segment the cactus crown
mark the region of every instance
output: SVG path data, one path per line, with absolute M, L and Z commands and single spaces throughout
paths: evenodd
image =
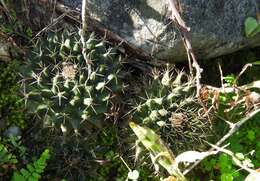
M 97 39 L 94 34 L 90 35 L 87 41 L 87 58 L 92 61 L 92 73 L 88 77 L 86 62 L 83 57 L 82 53 L 82 45 L 78 33 L 74 33 L 64 30 L 65 31 L 47 35 L 47 40 L 39 39 L 36 44 L 32 52 L 29 56 L 29 60 L 22 70 L 26 70 L 22 73 L 23 77 L 25 90 L 24 93 L 28 110 L 32 113 L 36 114 L 43 120 L 45 124 L 60 126 L 64 133 L 70 128 L 74 129 L 77 133 L 81 124 L 85 123 L 94 125 L 100 127 L 106 116 L 105 116 L 111 105 L 111 97 L 123 88 L 118 79 L 118 75 L 120 71 L 120 58 L 116 52 L 116 49 L 110 47 L 105 41 Z
M 145 83 L 145 88 L 143 97 L 136 99 L 133 104 L 133 117 L 139 124 L 148 126 L 157 132 L 169 145 L 172 150 L 176 153 L 190 149 L 198 148 L 198 146 L 202 146 L 202 140 L 210 135 L 210 122 L 201 116 L 198 113 L 202 107 L 195 98 L 195 85 L 194 80 L 190 78 L 183 72 L 177 72 L 177 76 L 173 76 L 171 68 L 167 68 L 167 70 L 162 72 L 154 71 L 153 75 L 153 79 Z

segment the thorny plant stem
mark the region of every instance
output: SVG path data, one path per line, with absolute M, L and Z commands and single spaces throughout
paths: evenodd
M 88 77 L 89 79 L 92 72 L 91 67 L 92 61 L 89 59 L 88 59 L 86 51 L 87 50 L 86 47 L 86 40 L 87 24 L 87 0 L 82 0 L 82 15 L 81 13 L 82 21 L 82 28 L 80 32 L 81 40 L 83 46 L 82 51 L 82 53 L 88 67 L 87 66 L 88 72 Z
M 253 111 L 250 113 L 245 117 L 238 122 L 234 124 L 230 125 L 230 129 L 231 128 L 228 133 L 221 138 L 221 139 L 214 145 L 218 147 L 223 143 L 231 136 L 245 123 L 253 117 L 260 112 L 260 109 L 256 109 L 258 110 Z M 200 163 L 203 159 L 197 161 L 182 173 L 185 175 L 189 172 Z M 213 146 L 212 148 L 207 151 L 210 152 L 211 152 L 215 150 L 215 149 Z
M 172 19 L 175 23 L 179 29 L 182 37 L 187 54 L 189 62 L 189 68 L 193 67 L 195 69 L 196 73 L 196 86 L 197 88 L 196 97 L 199 97 L 200 90 L 201 88 L 201 84 L 200 82 L 202 69 L 200 67 L 198 63 L 194 52 L 191 45 L 190 40 L 188 36 L 188 32 L 190 31 L 190 28 L 186 26 L 185 22 L 184 21 L 181 17 L 177 7 L 175 6 L 178 4 L 180 4 L 176 2 L 180 0 L 168 0 L 170 8 L 172 12 Z M 189 71 L 192 72 L 192 70 Z

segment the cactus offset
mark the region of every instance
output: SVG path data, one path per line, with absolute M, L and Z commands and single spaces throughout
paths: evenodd
M 101 127 L 106 114 L 111 105 L 111 97 L 116 93 L 121 91 L 122 87 L 118 79 L 118 75 L 120 70 L 120 57 L 116 54 L 116 50 L 108 46 L 105 41 L 97 40 L 92 33 L 87 41 L 87 57 L 93 61 L 92 74 L 88 78 L 87 70 L 87 66 L 82 54 L 82 46 L 80 40 L 80 36 L 76 33 L 72 33 L 65 31 L 48 35 L 47 41 L 39 39 L 29 57 L 29 62 L 23 68 L 23 77 L 25 88 L 24 95 L 26 99 L 26 104 L 29 111 L 35 114 L 44 121 L 44 124 L 60 126 L 65 133 L 67 129 L 73 129 L 76 133 L 80 129 L 80 125 L 84 122 Z
M 175 154 L 179 153 L 188 149 L 198 148 L 203 145 L 203 140 L 211 135 L 210 126 L 211 126 L 210 121 L 198 114 L 199 111 L 202 107 L 195 98 L 194 80 L 187 76 L 186 76 L 184 72 L 177 72 L 175 78 L 168 67 L 167 70 L 162 72 L 154 72 L 153 80 L 145 81 L 150 83 L 145 83 L 145 94 L 140 98 L 134 100 L 133 107 L 133 118 L 141 125 L 145 125 L 156 131 L 169 146 Z

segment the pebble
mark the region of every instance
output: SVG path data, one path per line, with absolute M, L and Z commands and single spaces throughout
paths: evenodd
M 5 136 L 8 137 L 12 137 L 13 136 L 14 137 L 21 136 L 21 129 L 19 127 L 15 126 L 10 126 L 4 133 Z

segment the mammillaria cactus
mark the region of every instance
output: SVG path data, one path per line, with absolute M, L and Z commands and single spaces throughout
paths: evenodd
M 115 49 L 110 47 L 104 40 L 98 40 L 92 33 L 87 41 L 87 57 L 92 61 L 92 73 L 88 77 L 87 66 L 82 54 L 82 45 L 78 33 L 72 33 L 65 30 L 64 31 L 48 35 L 47 40 L 39 39 L 36 44 L 29 57 L 29 61 L 22 67 L 23 71 L 24 94 L 28 111 L 35 114 L 46 124 L 54 126 L 60 126 L 63 132 L 71 128 L 78 133 L 81 124 L 85 123 L 100 127 L 105 118 L 108 111 L 112 104 L 111 99 L 117 93 L 122 90 L 122 86 L 117 78 L 120 71 L 120 58 Z
M 199 114 L 203 112 L 202 106 L 195 96 L 195 81 L 187 76 L 184 72 L 177 72 L 175 77 L 172 75 L 170 70 L 168 67 L 166 71 L 154 72 L 152 80 L 146 81 L 144 95 L 140 98 L 133 100 L 133 119 L 141 125 L 145 125 L 157 132 L 173 151 L 176 154 L 186 150 L 195 148 L 199 149 L 203 144 L 203 140 L 207 138 L 210 134 L 211 127 L 210 120 Z

